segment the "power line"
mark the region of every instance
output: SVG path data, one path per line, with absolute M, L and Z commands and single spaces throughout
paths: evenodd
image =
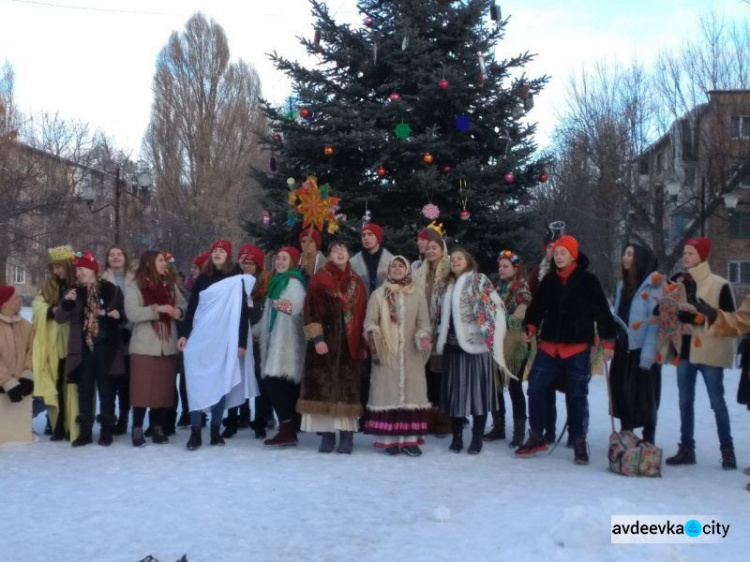
M 88 11 L 102 13 L 113 13 L 137 15 L 160 15 L 183 16 L 189 15 L 184 13 L 146 11 L 138 10 L 131 10 L 107 8 L 100 8 L 85 6 L 52 3 L 39 0 L 9 0 L 9 1 L 22 4 L 73 10 Z

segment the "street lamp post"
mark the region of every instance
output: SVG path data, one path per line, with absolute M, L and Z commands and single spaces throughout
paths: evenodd
M 118 163 L 114 176 L 114 202 L 105 204 L 95 210 L 93 207 L 93 197 L 86 199 L 90 212 L 97 213 L 108 207 L 113 207 L 114 213 L 114 243 L 119 245 L 120 239 L 120 208 L 121 197 L 123 192 L 121 183 L 121 168 Z M 132 192 L 126 189 L 124 192 L 133 197 L 139 200 L 143 200 L 148 196 L 148 192 L 152 181 L 149 171 L 142 171 L 137 175 L 133 184 L 138 186 L 138 192 Z

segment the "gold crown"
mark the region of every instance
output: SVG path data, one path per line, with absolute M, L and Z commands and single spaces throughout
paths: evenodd
M 48 249 L 49 259 L 50 263 L 57 263 L 72 260 L 74 256 L 73 248 L 69 245 L 65 245 Z
M 425 228 L 429 228 L 432 229 L 439 234 L 442 239 L 446 236 L 446 231 L 445 231 L 443 223 L 438 223 L 434 220 Z

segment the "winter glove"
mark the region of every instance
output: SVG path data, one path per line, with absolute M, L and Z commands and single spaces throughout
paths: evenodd
M 709 321 L 710 324 L 712 324 L 716 321 L 718 314 L 717 309 L 706 303 L 703 299 L 699 299 L 697 307 L 698 311 L 705 315 L 705 316 Z
M 24 396 L 22 386 L 19 384 L 10 389 L 6 391 L 8 397 L 12 403 L 17 403 L 22 401 Z
M 19 378 L 18 381 L 20 387 L 22 388 L 23 396 L 28 396 L 32 394 L 34 389 L 34 381 L 28 378 Z

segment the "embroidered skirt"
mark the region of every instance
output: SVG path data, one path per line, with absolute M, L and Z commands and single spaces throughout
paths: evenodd
M 441 411 L 452 417 L 463 417 L 469 415 L 486 415 L 499 408 L 494 371 L 493 359 L 491 353 L 473 354 L 466 353 L 459 346 L 448 343 L 445 347 L 441 394 Z

